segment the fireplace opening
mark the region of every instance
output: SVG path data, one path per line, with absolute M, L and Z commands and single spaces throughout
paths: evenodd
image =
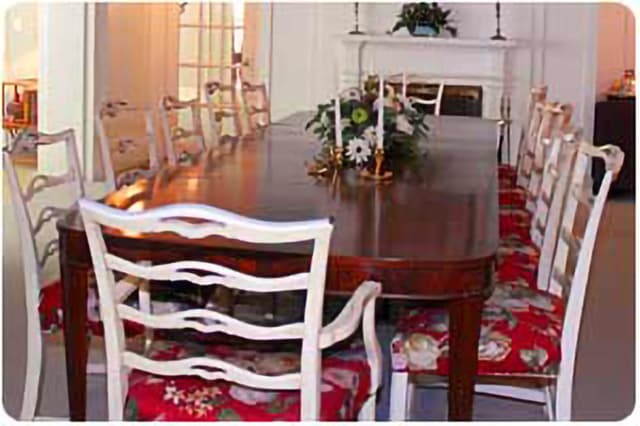
M 445 85 L 443 92 L 440 114 L 445 115 L 482 117 L 482 86 L 458 85 Z M 411 96 L 427 100 L 436 99 L 438 88 L 438 84 L 409 83 L 407 87 L 407 96 Z M 417 104 L 416 108 L 429 114 L 433 114 L 434 110 L 434 106 Z M 392 85 L 397 92 L 401 92 L 401 84 L 396 84 L 392 83 Z

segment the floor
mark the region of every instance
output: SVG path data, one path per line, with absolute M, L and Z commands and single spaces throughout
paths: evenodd
M 634 409 L 635 393 L 635 331 L 634 326 L 635 302 L 635 203 L 631 201 L 611 201 L 605 212 L 594 257 L 578 353 L 574 391 L 574 418 L 581 420 L 618 420 L 627 416 Z M 19 412 L 23 387 L 25 342 L 24 331 L 24 295 L 18 235 L 6 179 L 3 178 L 3 324 L 3 404 L 7 413 L 15 417 Z M 47 337 L 44 380 L 41 391 L 39 416 L 68 417 L 63 343 L 59 335 Z M 541 406 L 501 398 L 476 395 L 474 409 L 474 420 L 545 420 Z M 446 418 L 446 389 L 419 389 L 412 418 L 419 420 L 442 420 Z M 88 385 L 88 418 L 96 420 L 106 419 L 106 385 L 104 376 L 89 376 Z M 384 387 L 379 401 L 378 420 L 388 419 L 388 377 L 386 373 Z M 101 340 L 94 339 L 90 356 L 94 361 L 102 358 Z M 393 331 L 390 326 L 382 324 L 378 330 L 384 347 Z M 104 191 L 101 185 L 93 185 L 89 191 L 92 196 L 100 196 Z M 57 269 L 55 259 L 46 270 L 47 276 L 56 277 Z M 55 196 L 63 201 L 66 194 L 61 192 Z M 25 168 L 20 174 L 26 176 L 31 172 Z

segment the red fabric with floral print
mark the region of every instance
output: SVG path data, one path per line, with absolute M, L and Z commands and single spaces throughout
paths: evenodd
M 46 333 L 51 333 L 55 332 L 63 327 L 62 294 L 62 287 L 61 282 L 56 281 L 41 288 L 40 294 L 39 313 L 41 325 L 41 330 Z M 87 322 L 87 326 L 91 334 L 98 336 L 103 336 L 104 332 L 102 322 L 89 319 L 91 318 L 88 314 Z M 125 324 L 125 332 L 127 336 L 133 336 L 138 335 L 144 332 L 144 327 L 136 323 L 127 321 Z
M 495 286 L 493 295 L 486 301 L 482 316 L 482 324 L 479 342 L 479 353 L 478 373 L 482 375 L 501 374 L 554 373 L 560 361 L 560 340 L 564 307 L 561 299 L 550 294 L 513 283 L 499 283 Z M 397 325 L 397 332 L 392 341 L 391 349 L 393 370 L 419 372 L 448 375 L 449 371 L 448 342 L 449 344 L 447 309 L 418 308 L 406 311 Z
M 131 420 L 198 421 L 298 421 L 300 417 L 300 390 L 279 391 L 250 388 L 221 380 L 211 381 L 194 376 L 161 376 L 134 370 L 129 377 L 129 389 L 124 418 Z M 337 351 L 325 351 L 322 362 L 321 407 L 320 420 L 354 420 L 368 397 L 370 386 L 369 368 L 363 346 L 359 341 Z M 247 349 L 226 345 L 203 345 L 192 341 L 179 343 L 166 341 L 155 342 L 149 357 L 158 360 L 181 359 L 196 356 L 213 356 L 263 375 L 277 375 L 300 371 L 299 350 L 282 352 Z M 279 351 L 284 347 L 278 345 Z
M 517 172 L 515 167 L 511 165 L 507 164 L 498 164 L 498 176 L 499 188 L 511 188 L 515 186 L 517 176 Z
M 500 210 L 525 209 L 528 192 L 524 188 L 518 187 L 513 187 L 505 189 L 500 188 L 498 193 L 499 197 L 499 206 Z
M 525 242 L 530 241 L 530 234 L 532 215 L 529 211 L 521 209 L 514 209 L 510 210 L 499 210 L 499 235 L 501 239 L 518 239 Z

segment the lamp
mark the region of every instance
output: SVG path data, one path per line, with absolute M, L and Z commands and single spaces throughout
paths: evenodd
M 506 40 L 506 36 L 505 38 L 501 33 L 500 24 L 500 2 L 498 1 L 495 6 L 496 10 L 496 17 L 497 23 L 496 34 L 490 38 L 492 39 L 490 40 L 498 40 L 502 41 Z

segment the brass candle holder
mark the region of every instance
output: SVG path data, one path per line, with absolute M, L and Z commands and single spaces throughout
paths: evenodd
M 343 155 L 343 147 L 332 147 L 329 154 L 329 158 L 326 163 L 318 164 L 307 164 L 307 171 L 308 175 L 324 177 L 331 172 L 334 177 L 342 169 Z
M 361 171 L 360 175 L 364 178 L 369 179 L 376 181 L 385 181 L 391 179 L 394 174 L 390 171 L 382 171 L 382 167 L 384 160 L 384 152 L 383 148 L 376 147 L 374 154 L 375 166 L 373 174 L 366 169 Z

